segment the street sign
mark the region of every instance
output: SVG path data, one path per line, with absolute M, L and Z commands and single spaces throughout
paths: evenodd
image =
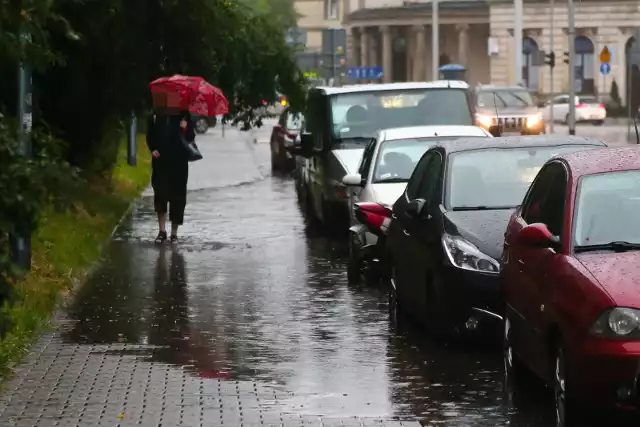
M 601 52 L 599 58 L 601 63 L 610 63 L 611 61 L 611 53 L 608 47 L 606 46 L 605 45 Z
M 610 73 L 611 71 L 611 66 L 608 62 L 604 62 L 600 64 L 600 70 L 601 74 L 606 75 Z
M 352 67 L 347 70 L 347 76 L 352 78 L 359 79 L 379 79 L 383 77 L 383 68 L 378 66 L 372 67 Z

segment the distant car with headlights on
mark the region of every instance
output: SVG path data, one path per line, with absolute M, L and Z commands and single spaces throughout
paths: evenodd
M 561 135 L 485 138 L 462 138 L 432 147 L 420 159 L 403 194 L 393 206 L 394 217 L 389 226 L 387 237 L 390 291 L 390 306 L 416 319 L 435 332 L 455 335 L 484 329 L 499 330 L 503 311 L 499 282 L 500 260 L 503 251 L 504 235 L 510 216 L 521 202 L 535 176 L 548 159 L 561 154 L 607 146 L 603 142 L 580 137 Z
M 368 230 L 367 226 L 356 218 L 355 204 L 365 202 L 377 203 L 383 206 L 390 207 L 402 194 L 417 162 L 428 148 L 436 144 L 462 137 L 477 137 L 482 138 L 493 137 L 488 131 L 476 126 L 451 125 L 447 126 L 419 126 L 387 129 L 379 131 L 373 140 L 365 148 L 356 173 L 345 176 L 342 181 L 348 189 L 349 197 L 349 209 L 351 213 L 351 223 L 349 245 L 348 277 L 350 282 L 360 281 L 362 271 L 366 266 L 379 265 L 384 270 L 384 263 L 382 259 L 386 251 L 386 244 L 383 233 L 380 239 Z
M 543 115 L 535 103 L 529 89 L 519 86 L 478 85 L 475 89 L 476 119 L 476 125 L 488 129 L 493 126 L 498 125 L 502 130 L 504 136 L 509 134 L 536 135 L 546 133 Z
M 512 216 L 507 229 L 500 278 L 506 307 L 504 319 L 504 351 L 507 383 L 515 384 L 524 366 L 544 380 L 555 393 L 556 426 L 582 426 L 582 415 L 591 409 L 610 409 L 637 412 L 640 407 L 639 393 L 640 361 L 640 207 L 640 152 L 636 147 L 602 149 L 562 155 L 548 161 L 538 174 L 521 205 Z

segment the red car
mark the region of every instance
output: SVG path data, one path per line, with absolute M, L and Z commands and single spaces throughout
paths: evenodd
M 507 378 L 517 378 L 518 368 L 525 366 L 547 382 L 554 389 L 557 426 L 574 426 L 576 416 L 587 407 L 638 409 L 640 400 L 640 148 L 596 148 L 559 156 L 548 161 L 538 174 L 520 206 L 511 217 L 506 233 L 501 265 L 501 290 L 506 304 L 504 320 L 504 349 Z

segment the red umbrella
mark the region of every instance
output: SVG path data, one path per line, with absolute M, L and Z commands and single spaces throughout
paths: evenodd
M 221 90 L 209 83 L 201 77 L 177 75 L 169 77 L 162 77 L 153 81 L 149 85 L 152 93 L 176 94 L 180 96 L 180 107 L 189 109 L 192 113 L 202 116 L 214 116 L 228 113 L 228 101 Z

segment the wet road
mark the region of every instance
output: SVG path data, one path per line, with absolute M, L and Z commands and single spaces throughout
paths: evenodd
M 187 215 L 178 246 L 152 244 L 156 228 L 148 192 L 117 232 L 104 263 L 77 294 L 77 302 L 55 320 L 58 329 L 42 336 L 0 399 L 0 426 L 181 426 L 419 426 L 550 426 L 549 398 L 536 384 L 512 406 L 502 397 L 502 356 L 493 348 L 451 348 L 432 342 L 418 331 L 406 327 L 396 328 L 389 322 L 385 292 L 372 287 L 354 287 L 347 285 L 343 243 L 326 239 L 306 227 L 297 203 L 292 181 L 270 176 L 268 145 L 262 143 L 270 129 L 242 135 L 230 129 L 223 139 L 218 128 L 198 140 L 206 160 L 192 164 Z

